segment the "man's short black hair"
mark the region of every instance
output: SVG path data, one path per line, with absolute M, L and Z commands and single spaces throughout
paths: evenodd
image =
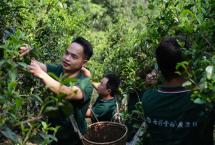
M 114 96 L 118 90 L 120 84 L 120 80 L 119 77 L 112 73 L 109 73 L 103 76 L 108 79 L 107 86 L 106 87 L 111 90 L 111 94 L 110 92 L 111 96 Z
M 89 41 L 82 37 L 78 37 L 76 38 L 71 42 L 73 43 L 74 42 L 80 44 L 82 47 L 83 45 L 84 50 L 84 54 L 87 60 L 89 60 L 93 54 L 93 49 L 92 45 Z
M 189 48 L 190 47 L 184 37 L 177 36 L 179 37 L 166 37 L 163 39 L 161 41 L 156 50 L 156 57 L 159 68 L 160 69 L 162 74 L 167 81 L 168 81 L 176 77 L 178 77 L 178 74 L 176 74 L 176 67 L 177 63 L 184 61 L 185 61 L 185 59 L 182 54 L 182 47 L 187 48 Z M 181 46 L 180 42 L 184 42 L 184 46 Z

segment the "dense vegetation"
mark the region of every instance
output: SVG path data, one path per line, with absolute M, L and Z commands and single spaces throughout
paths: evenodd
M 125 106 L 128 95 L 145 89 L 144 81 L 146 73 L 155 66 L 154 50 L 162 37 L 167 35 L 171 36 L 180 35 L 184 35 L 191 42 L 192 48 L 183 54 L 192 57 L 191 61 L 184 62 L 178 65 L 185 70 L 182 75 L 186 76 L 188 81 L 184 84 L 194 90 L 192 98 L 196 103 L 207 103 L 209 107 L 215 99 L 215 57 L 214 53 L 215 47 L 215 0 L 120 0 L 108 0 L 104 1 L 98 0 L 39 0 L 35 1 L 27 0 L 0 0 L 0 92 L 0 143 L 9 140 L 14 144 L 22 145 L 28 142 L 36 142 L 40 144 L 46 144 L 56 138 L 47 131 L 54 130 L 58 128 L 51 128 L 46 122 L 45 118 L 41 119 L 41 116 L 46 109 L 46 105 L 50 100 L 54 100 L 53 95 L 41 84 L 40 80 L 33 78 L 27 71 L 26 67 L 32 57 L 46 63 L 60 63 L 62 55 L 73 37 L 80 35 L 90 40 L 94 46 L 94 55 L 87 66 L 92 72 L 93 80 L 98 81 L 104 73 L 110 71 L 120 74 L 122 81 L 120 102 L 122 110 L 126 113 Z M 30 44 L 33 49 L 27 58 L 19 58 L 19 48 L 25 43 Z

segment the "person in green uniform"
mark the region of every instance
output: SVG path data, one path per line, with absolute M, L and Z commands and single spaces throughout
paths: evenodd
M 92 85 L 89 79 L 83 74 L 82 68 L 87 62 L 93 54 L 93 50 L 91 44 L 85 38 L 79 37 L 72 41 L 72 42 L 68 47 L 63 57 L 61 64 L 57 65 L 52 65 L 50 64 L 46 65 L 37 61 L 32 58 L 31 63 L 29 66 L 29 71 L 36 77 L 40 78 L 49 89 L 53 92 L 57 94 L 65 94 L 65 100 L 72 104 L 73 108 L 73 115 L 79 129 L 81 133 L 85 133 L 87 127 L 85 119 L 85 115 L 89 105 L 93 89 Z M 61 126 L 56 135 L 58 141 L 52 144 L 61 145 L 77 145 L 81 144 L 78 134 L 74 132 L 74 129 L 68 115 L 63 112 L 61 108 L 59 109 L 54 117 L 47 117 L 52 126 Z M 62 84 L 53 78 L 48 74 L 49 72 L 53 73 L 58 77 L 63 76 L 66 78 L 76 78 L 77 81 L 75 85 L 71 86 L 68 84 Z M 21 55 L 29 51 L 28 47 L 22 47 L 20 50 Z
M 207 112 L 203 104 L 195 104 L 191 99 L 192 91 L 183 87 L 183 83 L 187 80 L 176 73 L 176 67 L 177 63 L 190 59 L 182 55 L 182 47 L 186 49 L 190 48 L 188 44 L 183 37 L 165 37 L 158 46 L 156 50 L 156 55 L 157 63 L 165 81 L 158 89 L 152 89 L 147 91 L 143 94 L 142 99 L 143 107 L 145 115 L 145 122 L 146 122 L 149 134 L 150 134 L 149 145 L 213 145 L 213 125 L 214 119 L 212 116 L 212 112 Z M 184 42 L 185 46 L 180 46 L 179 41 Z
M 106 74 L 101 80 L 99 85 L 96 89 L 99 95 L 96 100 L 96 101 L 91 108 L 90 106 L 86 114 L 86 117 L 90 117 L 92 121 L 92 123 L 99 121 L 111 121 L 114 115 L 116 107 L 116 101 L 115 94 L 117 91 L 119 87 L 120 83 L 119 77 L 111 73 L 110 74 Z

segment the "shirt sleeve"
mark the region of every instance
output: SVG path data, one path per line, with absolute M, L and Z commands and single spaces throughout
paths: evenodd
M 60 76 L 63 72 L 63 67 L 60 65 L 50 64 L 46 64 L 47 70 L 48 73 L 52 73 L 58 77 L 60 77 Z
M 84 78 L 78 86 L 80 87 L 80 88 L 84 96 L 83 101 L 84 102 L 89 101 L 92 95 L 93 89 L 93 87 L 89 78 L 85 78 L 85 80 Z
M 51 64 L 46 64 L 47 70 L 47 72 L 55 72 L 57 68 L 57 65 Z

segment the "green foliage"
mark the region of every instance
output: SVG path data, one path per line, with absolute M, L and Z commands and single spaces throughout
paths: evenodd
M 140 0 L 108 0 L 104 1 L 98 0 L 40 0 L 36 1 L 26 0 L 18 0 L 14 1 L 6 0 L 0 0 L 0 7 L 0 89 L 0 129 L 1 133 L 0 138 L 11 140 L 15 144 L 25 144 L 30 141 L 40 144 L 46 144 L 52 141 L 57 128 L 51 128 L 46 122 L 45 118 L 41 124 L 41 119 L 26 123 L 25 121 L 35 117 L 41 116 L 43 112 L 57 111 L 58 107 L 66 106 L 66 102 L 62 99 L 65 94 L 61 94 L 57 97 L 49 91 L 41 84 L 40 80 L 36 79 L 29 74 L 27 67 L 32 57 L 46 63 L 60 63 L 64 51 L 73 38 L 80 35 L 90 40 L 94 46 L 94 55 L 87 66 L 91 71 L 94 80 L 98 81 L 106 72 L 114 72 L 120 75 L 122 80 L 120 104 L 122 106 L 126 105 L 125 101 L 131 91 L 137 91 L 144 90 L 146 86 L 144 82 L 146 74 L 155 66 L 155 60 L 154 51 L 161 38 L 167 35 L 171 36 L 180 35 L 184 35 L 191 43 L 192 48 L 184 51 L 184 55 L 190 56 L 190 61 L 181 63 L 177 66 L 180 71 L 183 67 L 183 72 L 179 71 L 180 74 L 186 77 L 188 81 L 184 85 L 194 90 L 192 98 L 196 103 L 205 103 L 210 104 L 215 101 L 215 73 L 214 69 L 215 63 L 214 48 L 215 22 L 214 24 L 215 12 L 215 4 L 214 0 L 151 0 L 144 1 Z M 19 58 L 19 48 L 25 43 L 29 44 L 33 49 L 30 55 L 25 58 Z M 54 78 L 64 83 L 69 83 L 74 84 L 75 80 L 65 80 Z M 143 112 L 137 103 L 137 108 L 133 111 L 137 113 Z M 64 111 L 72 110 L 71 106 L 67 106 Z M 55 131 L 52 135 L 47 133 L 50 130 Z
M 56 49 L 59 48 L 66 48 L 71 40 L 71 36 L 80 35 L 85 29 L 84 23 L 87 16 L 85 13 L 85 9 L 82 8 L 83 4 L 75 1 L 72 3 L 68 1 L 52 1 L 48 0 L 42 1 L 34 1 L 34 2 L 26 0 L 22 1 L 11 1 L 3 0 L 0 5 L 1 17 L 1 29 L 0 33 L 1 38 L 0 47 L 4 55 L 0 62 L 0 77 L 1 81 L 0 86 L 0 112 L 1 116 L 0 123 L 1 133 L 0 138 L 3 139 L 2 135 L 11 140 L 15 144 L 26 144 L 29 140 L 34 141 L 35 137 L 40 139 L 39 144 L 45 144 L 49 143 L 53 140 L 57 140 L 50 134 L 48 134 L 48 129 L 42 129 L 45 127 L 40 124 L 41 119 L 40 117 L 44 111 L 50 110 L 50 104 L 53 105 L 52 110 L 62 106 L 64 111 L 68 113 L 72 111 L 71 106 L 64 104 L 70 104 L 61 98 L 65 95 L 61 94 L 55 98 L 46 88 L 45 89 L 39 80 L 32 77 L 27 70 L 27 64 L 29 64 L 29 59 L 35 57 L 42 61 L 49 61 L 49 62 L 60 59 L 59 54 L 63 53 L 65 49 Z M 19 48 L 25 43 L 30 44 L 33 48 L 31 56 L 23 59 L 19 57 Z M 33 121 L 27 121 L 30 119 L 35 117 L 40 119 Z M 66 83 L 69 81 L 65 79 L 62 83 Z

